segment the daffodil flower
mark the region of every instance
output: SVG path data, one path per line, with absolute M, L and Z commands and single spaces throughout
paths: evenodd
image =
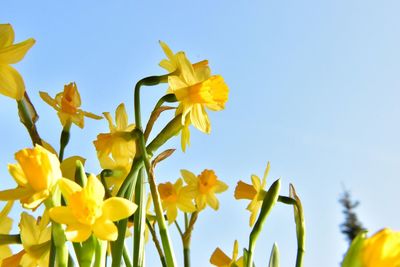
M 48 93 L 44 92 L 39 92 L 40 96 L 47 104 L 51 106 L 56 110 L 62 125 L 67 128 L 73 123 L 82 129 L 84 126 L 84 117 L 100 120 L 102 117 L 89 112 L 84 111 L 78 108 L 81 106 L 81 99 L 76 84 L 73 82 L 64 86 L 64 91 L 57 94 L 54 99 L 50 97 Z
M 160 62 L 160 66 L 166 69 L 172 74 L 168 76 L 169 87 L 168 92 L 174 94 L 179 102 L 179 105 L 176 111 L 176 115 L 182 114 L 182 124 L 184 128 L 181 139 L 182 150 L 185 151 L 187 143 L 189 145 L 189 124 L 191 123 L 199 130 L 206 133 L 210 133 L 211 129 L 211 125 L 205 108 L 215 111 L 223 110 L 228 99 L 228 94 L 229 90 L 223 79 L 220 75 L 212 75 L 208 65 L 208 61 L 203 61 L 193 64 L 188 60 L 184 52 L 173 53 L 165 43 L 161 42 L 160 43 L 168 59 L 165 59 Z
M 249 224 L 253 226 L 259 211 L 262 205 L 262 202 L 266 193 L 264 189 L 266 185 L 266 179 L 268 175 L 270 167 L 269 161 L 268 163 L 263 177 L 262 183 L 258 176 L 254 175 L 251 176 L 252 184 L 248 184 L 241 181 L 239 181 L 235 189 L 234 195 L 235 199 L 247 199 L 251 200 L 247 208 L 251 213 Z
M 18 163 L 8 165 L 8 170 L 18 185 L 18 188 L 0 191 L 0 200 L 15 200 L 19 199 L 23 206 L 28 209 L 35 209 L 52 194 L 54 187 L 59 179 L 63 177 L 60 168 L 60 164 L 57 156 L 47 150 L 40 145 L 36 145 L 33 149 L 29 148 L 18 151 L 14 156 Z
M 400 233 L 387 228 L 384 228 L 367 239 L 365 231 L 358 235 L 353 241 L 348 251 L 342 264 L 342 267 L 391 267 L 400 266 Z
M 68 206 L 55 207 L 51 208 L 49 212 L 50 218 L 54 221 L 58 223 L 67 225 L 65 232 L 67 239 L 73 242 L 82 242 L 88 239 L 92 233 L 101 240 L 115 241 L 118 236 L 118 230 L 114 222 L 130 216 L 136 209 L 136 205 L 127 199 L 116 197 L 112 197 L 103 201 L 105 193 L 104 187 L 98 179 L 93 175 L 89 175 L 86 186 L 83 188 L 76 183 L 68 179 L 62 178 L 59 182 L 59 186 Z
M 217 193 L 221 193 L 227 190 L 228 186 L 224 182 L 220 181 L 213 170 L 209 170 L 205 169 L 201 174 L 197 176 L 191 172 L 187 170 L 181 170 L 181 174 L 183 178 L 188 185 L 188 190 L 194 193 L 195 197 L 195 202 L 197 206 L 197 210 L 200 211 L 205 208 L 207 204 L 216 211 L 219 207 L 219 202 L 215 194 Z
M 34 45 L 35 41 L 34 39 L 30 38 L 20 43 L 14 44 L 14 32 L 12 26 L 9 24 L 0 24 L 0 93 L 4 95 L 20 101 L 23 97 L 25 92 L 25 85 L 23 79 L 19 73 L 12 67 L 10 65 L 18 62 L 22 60 L 29 49 Z
M 0 213 L 0 234 L 8 234 L 11 230 L 13 221 L 8 215 L 13 205 L 13 201 L 9 201 L 4 207 Z M 0 267 L 2 263 L 2 260 L 12 255 L 12 251 L 8 245 L 0 245 Z
M 16 254 L 12 256 L 7 258 L 3 260 L 2 266 L 8 266 L 39 267 L 47 267 L 49 263 L 49 256 L 51 241 L 50 242 L 51 234 L 51 227 L 47 227 L 49 221 L 48 216 L 45 212 L 44 216 L 39 220 L 37 220 L 32 216 L 24 212 L 21 215 L 21 220 L 19 226 L 21 239 L 23 247 L 23 250 Z
M 196 211 L 196 207 L 193 203 L 193 199 L 195 196 L 195 192 L 188 190 L 187 186 L 183 187 L 183 183 L 182 179 L 178 179 L 173 185 L 171 182 L 163 183 L 158 184 L 158 188 L 162 202 L 162 206 L 166 211 L 169 224 L 173 223 L 176 219 L 178 213 L 178 209 L 184 212 L 190 213 Z
M 93 142 L 95 146 L 100 164 L 103 169 L 108 169 L 113 170 L 113 177 L 107 177 L 107 185 L 112 187 L 112 195 L 116 193 L 129 172 L 131 165 L 136 153 L 136 145 L 135 140 L 131 138 L 131 131 L 135 128 L 134 124 L 128 124 L 128 117 L 123 102 L 116 108 L 115 119 L 115 126 L 111 115 L 107 112 L 103 113 L 109 124 L 110 133 L 102 133 L 98 135 L 96 140 Z
M 216 248 L 212 255 L 210 259 L 210 263 L 218 267 L 242 267 L 244 266 L 243 261 L 243 257 L 238 258 L 237 260 L 238 254 L 238 244 L 237 240 L 235 240 L 234 245 L 232 256 L 232 258 L 231 258 L 224 253 L 220 248 Z

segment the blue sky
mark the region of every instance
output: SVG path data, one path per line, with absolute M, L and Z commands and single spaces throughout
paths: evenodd
M 217 246 L 230 253 L 234 240 L 238 239 L 241 246 L 247 246 L 249 231 L 246 203 L 233 200 L 234 186 L 239 179 L 249 179 L 252 173 L 262 175 L 267 162 L 271 162 L 270 183 L 278 177 L 282 178 L 283 194 L 287 194 L 289 182 L 294 184 L 303 202 L 307 226 L 307 241 L 305 266 L 338 266 L 347 245 L 339 230 L 343 217 L 338 201 L 343 185 L 362 203 L 357 212 L 365 226 L 373 232 L 385 226 L 399 230 L 400 217 L 396 212 L 400 172 L 400 107 L 399 103 L 400 32 L 399 1 L 360 1 L 356 0 L 318 1 L 146 1 L 20 1 L 4 0 L 1 6 L 0 22 L 14 25 L 18 42 L 32 36 L 38 41 L 21 64 L 15 66 L 23 75 L 31 97 L 40 114 L 39 129 L 43 138 L 58 146 L 60 127 L 55 113 L 39 99 L 37 91 L 46 91 L 53 95 L 62 90 L 64 84 L 75 81 L 80 89 L 84 109 L 100 114 L 105 111 L 113 112 L 119 103 L 124 102 L 133 121 L 133 86 L 141 77 L 165 73 L 157 64 L 164 56 L 158 44 L 159 39 L 167 42 L 174 51 L 184 50 L 193 62 L 208 58 L 213 72 L 223 75 L 230 88 L 230 98 L 225 111 L 211 114 L 212 135 L 205 135 L 192 129 L 192 145 L 185 154 L 179 151 L 166 163 L 161 164 L 157 174 L 159 181 L 175 180 L 183 168 L 199 173 L 206 168 L 214 168 L 220 178 L 230 184 L 230 189 L 220 196 L 220 211 L 205 210 L 201 215 L 193 236 L 193 266 L 208 266 L 209 256 Z M 296 246 L 292 209 L 278 204 L 271 214 L 256 250 L 256 264 L 265 263 L 273 242 L 277 242 L 281 250 L 282 266 L 294 266 Z M 0 112 L 3 125 L 0 135 L 2 185 L 13 186 L 12 178 L 7 174 L 6 163 L 13 162 L 13 152 L 30 145 L 24 129 L 19 125 L 14 101 L 0 97 Z M 99 168 L 92 142 L 98 133 L 107 131 L 107 123 L 86 120 L 85 130 L 73 127 L 71 144 L 66 151 L 67 156 L 78 153 L 88 158 L 88 171 L 97 172 Z M 143 90 L 143 113 L 147 116 L 156 100 L 165 92 L 164 86 Z M 159 266 L 150 242 L 147 257 L 148 266 Z M 171 228 L 177 251 L 180 247 L 175 229 Z M 179 147 L 179 139 L 169 142 L 166 147 Z M 166 115 L 160 125 L 168 120 Z

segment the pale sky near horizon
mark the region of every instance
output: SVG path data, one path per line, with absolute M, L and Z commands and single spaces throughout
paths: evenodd
M 15 66 L 23 76 L 29 92 L 40 116 L 38 127 L 42 136 L 57 148 L 61 129 L 55 112 L 39 99 L 37 91 L 46 91 L 53 96 L 63 89 L 64 84 L 75 81 L 81 93 L 83 109 L 99 114 L 105 111 L 113 113 L 118 104 L 124 102 L 133 123 L 133 87 L 136 81 L 146 76 L 166 73 L 157 65 L 164 56 L 157 41 L 163 40 L 175 51 L 183 50 L 193 62 L 208 59 L 213 73 L 222 75 L 231 90 L 225 111 L 209 113 L 212 125 L 212 134 L 206 135 L 192 128 L 191 145 L 184 154 L 180 150 L 178 137 L 164 146 L 179 148 L 169 161 L 161 163 L 157 172 L 160 181 L 173 180 L 179 177 L 179 169 L 187 169 L 199 174 L 204 168 L 212 168 L 231 188 L 219 196 L 220 208 L 218 212 L 208 209 L 201 214 L 193 235 L 192 256 L 194 267 L 208 266 L 211 253 L 218 245 L 230 256 L 234 239 L 238 240 L 241 248 L 247 245 L 249 232 L 247 202 L 233 200 L 233 190 L 239 178 L 249 182 L 251 173 L 261 176 L 268 160 L 272 163 L 267 185 L 282 177 L 282 194 L 288 194 L 289 182 L 294 184 L 304 206 L 307 230 L 305 267 L 338 267 L 348 245 L 338 227 L 344 220 L 338 199 L 344 187 L 350 190 L 354 199 L 362 202 L 357 211 L 365 227 L 374 232 L 386 226 L 400 230 L 400 215 L 396 213 L 400 172 L 400 89 L 400 22 L 398 1 L 347 0 L 325 1 L 310 0 L 300 1 L 150 1 L 144 2 L 123 0 L 117 1 L 26 1 L 4 0 L 1 6 L 0 23 L 12 23 L 18 42 L 33 36 L 37 42 L 23 61 Z M 277 242 L 280 249 L 282 266 L 294 266 L 296 246 L 292 207 L 277 205 L 268 219 L 255 252 L 256 265 L 265 267 L 273 242 Z M 30 145 L 27 134 L 18 121 L 15 101 L 0 96 L 2 127 L 0 134 L 0 162 L 1 188 L 15 186 L 7 171 L 7 163 L 14 162 L 13 153 Z M 84 131 L 73 126 L 71 143 L 66 152 L 66 157 L 78 153 L 88 158 L 87 171 L 98 172 L 99 168 L 92 142 L 98 133 L 109 131 L 106 121 L 87 121 Z M 165 91 L 165 86 L 143 89 L 143 114 L 147 117 L 155 102 Z M 159 266 L 153 246 L 149 241 L 146 261 L 149 267 Z M 180 256 L 180 245 L 175 228 L 171 227 L 176 253 Z M 160 120 L 159 127 L 171 117 L 171 112 Z

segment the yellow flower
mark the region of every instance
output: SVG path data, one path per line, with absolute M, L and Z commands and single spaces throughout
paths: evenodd
M 0 234 L 8 234 L 11 230 L 13 221 L 8 215 L 13 205 L 13 201 L 9 201 L 4 207 L 2 211 L 0 213 Z M 0 245 L 0 267 L 2 263 L 2 260 L 12 255 L 12 252 L 8 245 Z
M 102 117 L 89 112 L 84 111 L 78 108 L 81 106 L 81 99 L 76 84 L 73 82 L 64 86 L 64 91 L 57 94 L 54 99 L 50 97 L 48 93 L 44 92 L 39 92 L 40 96 L 47 104 L 51 106 L 56 110 L 60 120 L 61 124 L 65 127 L 69 127 L 73 123 L 82 129 L 84 126 L 84 116 L 97 120 L 102 119 Z
M 171 182 L 163 183 L 158 184 L 158 188 L 162 202 L 162 206 L 167 213 L 168 222 L 171 224 L 175 221 L 178 213 L 178 207 L 181 211 L 190 213 L 196 211 L 196 208 L 193 203 L 193 199 L 195 195 L 193 191 L 189 191 L 187 186 L 183 187 L 183 183 L 182 179 L 178 179 L 173 185 Z
M 174 94 L 179 102 L 176 115 L 182 114 L 182 124 L 184 128 L 181 142 L 183 151 L 185 151 L 186 145 L 189 144 L 189 132 L 188 128 L 191 122 L 198 130 L 209 134 L 211 130 L 211 125 L 208 116 L 206 112 L 206 108 L 216 111 L 223 110 L 228 99 L 228 94 L 229 90 L 223 79 L 220 75 L 215 75 L 211 76 L 207 61 L 203 61 L 193 64 L 188 60 L 184 52 L 173 53 L 165 43 L 159 42 L 168 58 L 160 62 L 160 66 L 172 73 L 168 78 L 169 87 L 168 92 Z
M 14 44 L 14 32 L 12 26 L 9 24 L 0 24 L 0 93 L 4 95 L 20 101 L 23 97 L 25 92 L 25 86 L 22 76 L 9 64 L 14 64 L 22 60 L 27 52 L 34 44 L 35 40 L 31 38 L 24 41 L 20 43 Z
M 45 212 L 44 217 L 37 221 L 33 217 L 25 212 L 21 214 L 21 220 L 19 225 L 20 229 L 20 235 L 22 243 L 24 249 L 18 253 L 8 258 L 4 259 L 2 266 L 6 266 L 8 267 L 12 266 L 33 267 L 39 266 L 40 267 L 44 267 L 48 266 L 49 260 L 50 245 L 51 231 L 51 227 L 47 227 L 49 221 L 48 217 Z
M 110 133 L 102 133 L 98 135 L 96 140 L 93 142 L 95 146 L 100 164 L 103 169 L 108 169 L 113 170 L 113 176 L 106 179 L 108 185 L 112 186 L 112 194 L 116 193 L 129 172 L 131 165 L 136 153 L 136 145 L 135 140 L 131 138 L 131 131 L 135 128 L 134 124 L 128 124 L 128 117 L 123 102 L 117 107 L 115 117 L 116 125 L 114 125 L 111 115 L 107 112 L 103 113 L 109 124 Z
M 259 211 L 262 205 L 262 202 L 266 193 L 264 189 L 266 185 L 266 179 L 268 175 L 270 167 L 269 161 L 264 174 L 262 182 L 258 176 L 254 175 L 251 175 L 252 185 L 239 181 L 235 189 L 234 197 L 237 199 L 247 199 L 251 200 L 247 208 L 251 213 L 249 224 L 253 226 Z
M 227 190 L 228 186 L 224 182 L 220 181 L 213 170 L 209 170 L 205 169 L 201 174 L 196 177 L 193 173 L 187 170 L 181 170 L 181 174 L 183 178 L 188 185 L 188 190 L 193 192 L 195 196 L 195 202 L 199 211 L 205 208 L 207 204 L 215 210 L 219 209 L 219 202 L 215 194 L 217 193 L 221 193 Z
M 242 267 L 244 266 L 243 261 L 243 257 L 238 258 L 237 260 L 238 252 L 238 244 L 237 240 L 235 240 L 234 245 L 232 256 L 232 258 L 230 258 L 219 248 L 215 249 L 210 259 L 210 263 L 216 266 L 221 267 Z
M 8 165 L 8 170 L 18 184 L 18 188 L 0 191 L 0 200 L 15 200 L 19 199 L 25 208 L 31 209 L 35 209 L 45 200 L 50 196 L 56 183 L 62 176 L 60 168 L 60 164 L 57 156 L 53 154 L 41 146 L 37 145 L 32 149 L 29 148 L 21 150 L 14 155 L 18 163 Z
M 136 205 L 127 199 L 116 197 L 112 197 L 103 201 L 105 193 L 104 187 L 101 183 L 94 175 L 89 175 L 86 186 L 83 188 L 74 182 L 68 179 L 60 179 L 59 186 L 68 206 L 56 207 L 50 209 L 50 218 L 56 222 L 67 225 L 65 232 L 67 239 L 73 242 L 82 242 L 88 239 L 93 232 L 96 237 L 102 240 L 115 241 L 118 235 L 118 230 L 113 222 L 127 217 L 134 213 L 136 209 Z
M 396 232 L 390 229 L 386 228 L 374 234 L 374 235 L 367 239 L 365 232 L 361 234 L 354 239 L 348 251 L 342 264 L 342 267 L 395 267 L 400 266 L 400 232 Z

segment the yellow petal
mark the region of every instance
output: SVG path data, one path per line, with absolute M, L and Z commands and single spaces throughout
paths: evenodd
M 197 178 L 195 174 L 187 170 L 183 170 L 185 169 L 181 170 L 180 171 L 181 175 L 183 179 L 184 179 L 186 183 L 190 185 L 197 184 Z
M 120 130 L 125 130 L 126 127 L 127 129 L 128 123 L 128 119 L 125 107 L 126 106 L 122 103 L 117 107 L 116 112 L 116 121 L 117 129 Z
M 105 194 L 105 190 L 102 184 L 98 178 L 92 174 L 90 174 L 87 181 L 87 185 L 85 186 L 83 190 L 85 190 L 87 195 L 88 196 L 100 202 L 101 201 L 103 200 Z
M 12 256 L 12 252 L 10 248 L 8 247 L 10 246 L 5 245 L 1 245 L 0 248 L 0 267 L 2 263 L 2 259 L 4 259 L 8 257 Z
M 33 192 L 32 191 L 26 188 L 22 188 L 20 187 L 18 188 L 1 191 L 0 192 L 0 201 L 2 201 L 15 200 L 20 199 L 29 195 Z
M 137 205 L 130 201 L 126 199 L 117 197 L 111 197 L 104 201 L 102 210 L 103 212 L 103 217 L 109 220 L 113 221 L 117 221 L 122 219 L 128 217 L 134 213 L 137 207 Z
M 87 240 L 90 236 L 92 232 L 92 231 L 91 227 L 86 225 L 80 224 L 76 224 L 74 225 L 68 225 L 67 229 L 66 227 L 65 233 L 67 240 L 74 242 L 83 242 Z
M 186 122 L 183 128 L 182 127 L 181 138 L 181 144 L 182 150 L 184 153 L 186 149 L 186 145 L 190 146 L 190 129 L 189 131 L 190 120 L 186 120 Z
M 221 193 L 227 190 L 228 189 L 228 185 L 227 185 L 223 182 L 219 180 L 217 180 L 216 183 L 215 187 L 214 185 L 214 190 L 212 190 L 216 193 Z
M 219 202 L 215 195 L 215 194 L 210 193 L 208 194 L 207 195 L 207 202 L 210 206 L 211 207 L 215 210 L 218 210 L 219 206 Z
M 7 46 L 12 45 L 14 41 L 14 32 L 12 26 L 9 24 L 0 24 L 0 49 Z
M 233 254 L 232 259 L 234 261 L 236 261 L 238 254 L 238 242 L 236 239 L 234 243 L 233 251 L 232 256 Z
M 231 260 L 220 248 L 216 248 L 212 255 L 210 259 L 210 263 L 216 266 L 229 266 Z
M 8 65 L 2 64 L 0 64 L 0 93 L 4 95 L 12 98 L 17 100 L 21 100 L 22 99 L 25 92 L 25 85 L 23 80 L 21 76 L 15 69 Z
M 50 194 L 49 190 L 45 189 L 37 192 L 34 192 L 26 197 L 21 199 L 21 203 L 22 203 L 24 208 L 29 209 L 36 209 L 42 202 L 48 198 Z
M 77 224 L 77 220 L 71 211 L 70 208 L 63 206 L 59 207 L 54 207 L 49 210 L 49 215 L 52 220 L 58 223 L 62 224 L 66 224 L 68 225 L 73 224 Z
M 98 220 L 93 226 L 93 231 L 95 236 L 100 239 L 103 240 L 114 241 L 117 239 L 118 235 L 118 230 L 114 223 L 112 221 L 106 220 Z
M 75 181 L 76 162 L 79 161 L 84 165 L 86 160 L 85 158 L 78 156 L 73 156 L 63 160 L 60 166 L 60 168 L 62 172 L 62 176 L 69 179 L 73 181 Z
M 97 115 L 90 112 L 84 111 L 82 111 L 83 115 L 89 118 L 95 119 L 98 120 L 103 119 L 103 117 Z
M 1 212 L 0 213 L 0 218 L 3 218 L 7 216 L 11 210 L 14 203 L 14 201 L 8 201 Z
M 169 224 L 173 223 L 176 220 L 178 213 L 176 206 L 174 204 L 173 206 L 171 205 L 167 210 L 167 216 Z
M 199 211 L 204 209 L 206 206 L 206 198 L 207 200 L 206 196 L 202 195 L 198 195 L 200 196 L 197 196 L 195 200 L 196 200 L 197 208 Z
M 255 175 L 251 175 L 252 184 L 254 188 L 257 192 L 261 190 L 261 181 L 259 177 Z
M 159 43 L 165 54 L 170 60 L 174 58 L 174 54 L 167 44 L 164 42 L 160 40 Z
M 35 40 L 31 38 L 20 43 L 1 48 L 0 49 L 0 63 L 3 64 L 14 64 L 18 62 L 23 59 L 28 50 L 35 44 Z
M 40 91 L 39 94 L 43 101 L 47 103 L 49 105 L 56 109 L 58 111 L 61 109 L 59 108 L 56 100 L 51 97 L 50 96 L 47 92 L 44 92 Z
M 24 211 L 21 215 L 21 219 L 19 224 L 21 236 L 21 240 L 23 245 L 25 249 L 30 247 L 36 244 L 39 238 L 39 234 L 38 227 L 36 223 L 36 219 L 32 216 L 28 214 Z
M 192 123 L 196 128 L 205 133 L 210 133 L 211 129 L 211 125 L 207 114 L 202 104 L 194 104 L 190 113 L 190 119 Z
M 29 183 L 28 182 L 22 169 L 20 165 L 18 164 L 8 164 L 8 169 L 9 173 L 13 176 L 14 180 L 16 181 L 19 186 L 25 186 Z
M 27 253 L 25 252 L 27 251 L 23 250 L 18 253 L 9 257 L 4 259 L 2 262 L 2 263 L 1 267 L 18 267 L 22 266 L 20 264 L 21 258 Z
M 61 178 L 58 183 L 60 189 L 67 202 L 69 202 L 70 195 L 74 193 L 82 190 L 82 187 L 80 186 L 76 183 L 70 180 L 63 178 Z

